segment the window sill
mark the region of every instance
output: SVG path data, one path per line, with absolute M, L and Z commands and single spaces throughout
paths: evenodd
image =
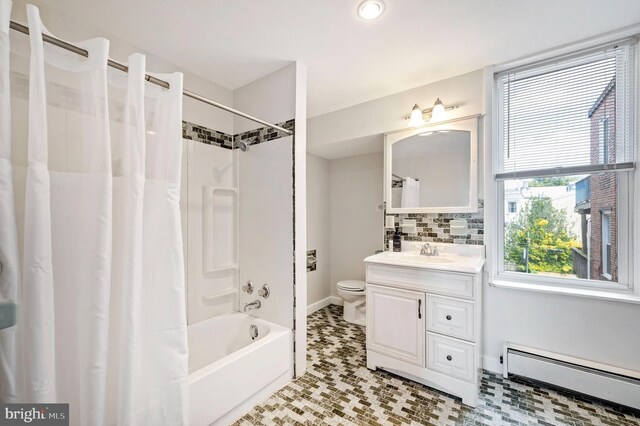
M 640 295 L 635 294 L 632 290 L 620 291 L 612 291 L 601 289 L 573 288 L 569 287 L 560 287 L 543 284 L 536 284 L 502 280 L 493 280 L 489 285 L 492 287 L 536 292 L 550 294 L 556 294 L 561 295 L 582 297 L 601 300 L 627 303 L 640 304 Z

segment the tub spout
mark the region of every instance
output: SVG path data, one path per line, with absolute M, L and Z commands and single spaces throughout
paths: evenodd
M 247 302 L 244 306 L 243 312 L 246 312 L 250 310 L 258 309 L 261 307 L 261 303 L 260 300 L 255 300 L 255 301 L 248 303 Z

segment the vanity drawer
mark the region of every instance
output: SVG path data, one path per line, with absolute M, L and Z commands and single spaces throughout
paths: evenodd
M 469 381 L 473 381 L 476 375 L 475 356 L 474 352 L 475 346 L 474 344 L 428 332 L 427 333 L 427 368 L 431 370 L 440 372 L 447 375 Z
M 448 295 L 466 298 L 473 298 L 474 286 L 474 275 L 452 272 L 443 272 L 418 268 L 403 267 L 388 265 L 371 263 L 367 265 L 366 281 L 370 283 L 397 286 L 404 286 L 408 285 L 413 288 L 419 288 L 426 292 Z
M 473 302 L 430 295 L 427 295 L 426 307 L 427 319 L 427 330 L 436 332 L 468 340 L 474 340 L 475 334 L 474 320 L 475 318 L 474 312 L 475 306 Z

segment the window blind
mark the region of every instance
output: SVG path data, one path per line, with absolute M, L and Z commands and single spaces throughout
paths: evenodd
M 634 125 L 635 39 L 628 39 L 593 50 L 538 63 L 496 74 L 497 95 L 498 145 L 496 151 L 496 179 L 503 179 L 578 174 L 606 170 L 632 170 L 634 166 Z M 606 119 L 608 125 L 606 147 L 601 144 L 601 122 Z M 602 151 L 606 148 L 608 154 L 606 160 Z

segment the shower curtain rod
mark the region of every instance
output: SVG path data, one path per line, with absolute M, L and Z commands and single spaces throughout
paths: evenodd
M 191 98 L 231 113 L 280 131 L 288 135 L 293 135 L 292 131 L 237 110 L 185 89 L 182 95 Z M 43 41 L 85 57 L 89 56 L 86 50 L 59 39 L 42 33 Z M 167 89 L 171 86 L 165 81 L 145 73 L 145 80 L 151 83 Z M 10 29 L 29 35 L 29 28 L 12 20 L 10 22 Z M 124 72 L 128 72 L 128 67 L 118 62 L 108 59 L 108 66 Z

